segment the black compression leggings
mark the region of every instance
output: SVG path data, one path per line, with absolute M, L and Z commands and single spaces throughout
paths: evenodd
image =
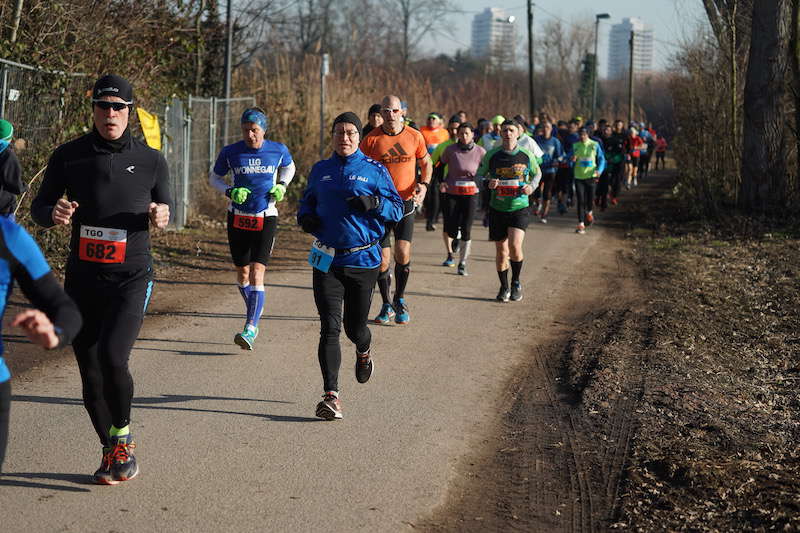
M 0 472 L 1 474 L 7 445 L 8 437 L 11 396 L 11 387 L 10 380 L 6 380 L 5 382 L 0 383 Z
M 476 209 L 476 200 L 474 195 L 458 195 L 444 194 L 445 232 L 452 238 L 457 238 L 459 229 L 461 232 L 461 239 L 465 241 L 471 240 L 471 230 Z
M 338 376 L 341 363 L 341 350 L 339 339 L 342 327 L 342 315 L 344 309 L 344 329 L 347 336 L 355 345 L 358 353 L 368 353 L 371 341 L 371 333 L 366 325 L 375 284 L 378 276 L 379 268 L 368 269 L 344 267 L 332 267 L 327 274 L 313 268 L 313 285 L 314 297 L 321 323 L 318 356 L 325 391 L 338 391 Z
M 577 212 L 579 223 L 583 223 L 586 222 L 586 214 L 590 211 L 592 211 L 595 192 L 595 183 L 593 178 L 587 179 L 575 179 L 575 185 L 577 201 Z
M 128 273 L 110 273 L 89 275 L 66 273 L 65 290 L 77 304 L 83 317 L 83 327 L 73 342 L 73 348 L 81 374 L 83 401 L 99 439 L 104 446 L 109 446 L 109 429 L 113 425 L 119 428 L 129 425 L 133 388 L 133 381 L 128 366 L 129 356 L 140 330 L 145 310 L 152 288 L 152 271 L 148 268 Z

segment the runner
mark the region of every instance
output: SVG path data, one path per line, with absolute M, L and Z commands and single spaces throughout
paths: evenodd
M 592 209 L 593 200 L 595 192 L 596 181 L 605 169 L 606 164 L 603 151 L 599 143 L 590 139 L 586 129 L 582 127 L 579 131 L 580 141 L 573 145 L 571 152 L 574 171 L 577 203 L 578 225 L 575 232 L 584 235 L 586 226 L 591 225 L 594 219 Z
M 373 104 L 368 111 L 367 124 L 363 128 L 361 134 L 361 139 L 365 136 L 375 128 L 380 126 L 383 122 L 383 119 L 380 112 L 381 108 L 380 104 Z
M 470 123 L 461 123 L 457 130 L 457 143 L 447 147 L 442 154 L 441 161 L 447 168 L 446 180 L 441 184 L 440 190 L 445 196 L 444 204 L 445 222 L 445 243 L 448 254 L 445 264 L 452 262 L 454 251 L 452 247 L 453 240 L 460 238 L 460 257 L 458 265 L 458 275 L 467 276 L 466 264 L 471 248 L 471 230 L 476 208 L 476 196 L 478 188 L 475 178 L 486 150 L 474 143 L 474 129 Z
M 639 137 L 641 138 L 642 142 L 640 149 L 639 165 L 638 172 L 638 178 L 641 179 L 646 178 L 648 174 L 651 155 L 650 148 L 651 144 L 654 146 L 650 132 L 645 127 L 643 122 L 639 124 Z
M 264 280 L 266 268 L 273 249 L 277 227 L 278 214 L 276 203 L 282 201 L 295 172 L 295 166 L 286 145 L 265 139 L 269 121 L 261 108 L 254 107 L 244 111 L 240 121 L 244 140 L 223 147 L 209 175 L 210 184 L 230 199 L 227 216 L 227 229 L 230 252 L 235 266 L 238 286 L 246 308 L 246 321 L 242 331 L 234 336 L 234 342 L 245 350 L 252 350 L 259 332 L 258 323 L 263 311 L 265 299 Z M 230 171 L 233 176 L 233 186 L 229 185 L 223 178 Z
M 0 216 L 14 220 L 14 214 L 17 204 L 17 196 L 25 192 L 28 188 L 21 178 L 22 172 L 21 166 L 10 144 L 13 136 L 13 124 L 0 118 Z
M 432 190 L 430 194 L 426 194 L 425 203 L 429 206 L 433 203 L 431 198 L 436 198 L 436 206 L 437 210 L 443 210 L 444 202 L 444 193 L 440 192 L 440 186 L 444 180 L 447 174 L 447 165 L 440 162 L 441 156 L 446 148 L 455 143 L 457 139 L 457 131 L 459 126 L 462 122 L 458 114 L 451 116 L 447 126 L 447 130 L 449 137 L 447 140 L 437 145 L 431 156 L 433 168 L 431 183 Z M 448 251 L 448 259 L 443 262 L 442 266 L 452 267 L 454 264 L 452 256 L 457 251 L 458 245 L 458 240 L 450 239 L 447 234 L 446 228 L 443 228 L 442 234 L 444 242 Z M 434 223 L 438 217 L 438 212 L 435 212 L 435 216 L 431 217 L 432 207 L 426 207 L 426 230 L 431 231 L 435 230 Z
M 578 133 L 580 117 L 576 117 L 562 127 L 559 127 L 560 140 L 565 153 L 565 157 L 557 176 L 558 208 L 559 214 L 565 214 L 568 207 L 572 206 L 574 197 L 575 188 L 573 172 L 570 162 L 572 155 L 572 146 L 579 141 L 579 137 Z
M 149 227 L 165 228 L 169 220 L 170 203 L 167 163 L 162 154 L 131 136 L 129 122 L 133 101 L 133 88 L 124 78 L 107 74 L 96 82 L 92 91 L 94 131 L 58 147 L 51 156 L 39 191 L 31 206 L 31 216 L 40 226 L 72 225 L 70 248 L 65 275 L 65 290 L 78 306 L 83 318 L 83 326 L 73 344 L 83 384 L 83 401 L 103 448 L 101 467 L 93 475 L 98 484 L 113 484 L 134 478 L 140 470 L 132 451 L 136 445 L 129 427 L 133 384 L 128 365 L 130 352 L 138 335 L 153 288 L 153 276 Z
M 317 237 L 308 260 L 313 266 L 313 290 L 321 324 L 318 356 L 323 378 L 323 400 L 317 405 L 316 416 L 328 420 L 342 419 L 342 412 L 339 397 L 338 375 L 341 364 L 341 348 L 339 342 L 344 307 L 344 327 L 346 335 L 356 346 L 355 376 L 359 383 L 366 383 L 372 375 L 374 364 L 371 355 L 371 334 L 366 324 L 381 261 L 380 241 L 385 232 L 384 223 L 399 221 L 403 215 L 403 203 L 386 168 L 358 150 L 361 126 L 360 121 L 354 113 L 345 112 L 334 119 L 332 128 L 334 153 L 329 159 L 316 163 L 312 169 L 298 211 L 298 221 L 303 230 Z
M 629 190 L 632 184 L 638 186 L 637 173 L 639 165 L 640 152 L 643 142 L 635 127 L 629 127 L 628 134 L 625 139 L 624 146 L 626 157 L 626 166 L 625 171 L 626 189 Z
M 31 342 L 49 350 L 61 347 L 71 342 L 81 326 L 81 316 L 75 304 L 64 292 L 32 237 L 20 226 L 10 220 L 0 218 L 0 289 L 0 308 L 4 313 L 15 280 L 35 308 L 23 311 L 16 315 L 11 325 L 22 329 Z M 0 475 L 2 470 L 8 438 L 9 418 L 11 396 L 11 374 L 2 357 L 5 348 L 0 341 Z
M 665 167 L 665 155 L 668 145 L 666 140 L 663 135 L 658 134 L 654 137 L 656 137 L 656 147 L 655 145 L 656 162 L 655 169 L 658 170 L 659 166 L 659 162 L 661 162 L 661 168 L 664 169 Z
M 539 125 L 537 129 L 537 135 L 535 139 L 537 143 L 543 151 L 542 165 L 542 176 L 540 185 L 542 202 L 539 212 L 540 222 L 546 224 L 550 208 L 551 199 L 556 190 L 556 176 L 565 155 L 560 140 L 552 135 L 553 130 L 552 125 L 548 122 L 544 122 Z
M 612 205 L 616 205 L 619 192 L 620 180 L 623 170 L 623 163 L 624 159 L 623 148 L 624 138 L 616 135 L 612 129 L 611 125 L 606 124 L 603 129 L 602 136 L 602 146 L 606 161 L 606 169 L 601 173 L 595 197 L 595 203 L 603 212 L 608 206 L 610 200 Z
M 529 196 L 537 187 L 541 177 L 541 173 L 534 154 L 518 146 L 519 127 L 514 120 L 505 120 L 501 126 L 502 144 L 485 155 L 478 173 L 486 182 L 491 195 L 489 211 L 489 239 L 496 242 L 496 264 L 500 285 L 500 289 L 496 298 L 499 302 L 518 301 L 523 298 L 520 276 L 524 257 L 522 246 L 526 230 L 529 223 Z M 511 288 L 508 282 L 509 261 L 512 272 Z
M 487 152 L 490 151 L 497 146 L 501 144 L 500 128 L 502 123 L 506 120 L 502 115 L 495 115 L 490 121 L 491 129 L 478 140 L 477 144 L 483 147 Z
M 385 124 L 374 130 L 361 141 L 361 149 L 365 155 L 382 163 L 386 166 L 399 193 L 404 202 L 404 216 L 397 224 L 387 224 L 387 230 L 381 242 L 382 259 L 377 282 L 383 303 L 380 313 L 375 319 L 375 323 L 388 324 L 393 315 L 397 324 L 407 324 L 411 319 L 404 295 L 410 273 L 411 251 L 415 206 L 422 203 L 429 187 L 432 171 L 431 158 L 427 152 L 423 135 L 416 130 L 404 124 L 400 99 L 392 94 L 383 98 L 381 111 Z M 391 259 L 390 237 L 393 232 L 395 241 L 394 248 L 396 287 L 394 297 L 390 300 L 390 280 L 389 267 Z M 416 179 L 417 165 L 421 170 L 420 181 Z
M 427 116 L 427 125 L 422 127 L 420 131 L 425 139 L 427 149 L 429 154 L 432 154 L 438 146 L 450 139 L 450 135 L 446 129 L 442 125 L 443 119 L 438 113 L 432 112 Z M 426 195 L 424 203 L 424 208 L 426 219 L 426 231 L 435 231 L 435 225 L 438 219 L 441 209 L 441 202 L 440 195 L 432 192 Z M 434 176 L 432 176 L 431 185 L 435 190 L 437 183 Z

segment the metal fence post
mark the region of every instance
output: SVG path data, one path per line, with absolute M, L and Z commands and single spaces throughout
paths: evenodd
M 7 69 L 5 65 L 0 65 L 0 69 L 2 73 L 2 96 L 0 96 L 0 117 L 5 118 L 6 114 L 5 111 L 7 92 Z
M 184 133 L 183 164 L 183 173 L 182 180 L 183 182 L 181 204 L 182 202 L 182 225 L 185 225 L 188 220 L 189 196 L 191 149 L 191 136 L 192 128 L 191 105 L 191 94 L 189 97 L 189 108 L 183 108 L 182 112 Z

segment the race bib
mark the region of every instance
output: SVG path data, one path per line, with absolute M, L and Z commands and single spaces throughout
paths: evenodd
M 459 195 L 473 195 L 477 193 L 477 186 L 473 180 L 456 180 L 454 188 L 453 193 Z
M 498 197 L 517 197 L 520 193 L 520 184 L 519 180 L 513 179 L 502 179 L 504 180 L 499 180 L 499 184 L 496 189 Z
M 316 239 L 312 244 L 308 259 L 308 263 L 313 267 L 325 273 L 329 271 L 332 262 L 335 254 L 335 249 L 324 245 Z
M 594 165 L 594 158 L 581 158 L 578 160 L 579 166 L 586 168 L 593 167 Z
M 238 210 L 234 210 L 233 223 L 233 227 L 237 229 L 249 231 L 259 231 L 263 230 L 264 224 L 264 212 L 255 214 L 243 212 Z
M 127 231 L 118 229 L 87 226 L 80 226 L 79 241 L 79 259 L 86 261 L 100 263 L 123 263 L 125 259 L 127 239 Z

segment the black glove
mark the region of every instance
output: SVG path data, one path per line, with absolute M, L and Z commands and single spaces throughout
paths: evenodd
M 321 219 L 317 216 L 312 214 L 306 214 L 301 217 L 299 221 L 301 227 L 304 232 L 308 233 L 312 233 L 317 230 L 321 227 L 322 223 Z
M 346 200 L 350 208 L 356 211 L 365 212 L 377 208 L 380 204 L 380 199 L 378 196 L 370 195 L 362 195 L 360 196 L 351 197 Z

